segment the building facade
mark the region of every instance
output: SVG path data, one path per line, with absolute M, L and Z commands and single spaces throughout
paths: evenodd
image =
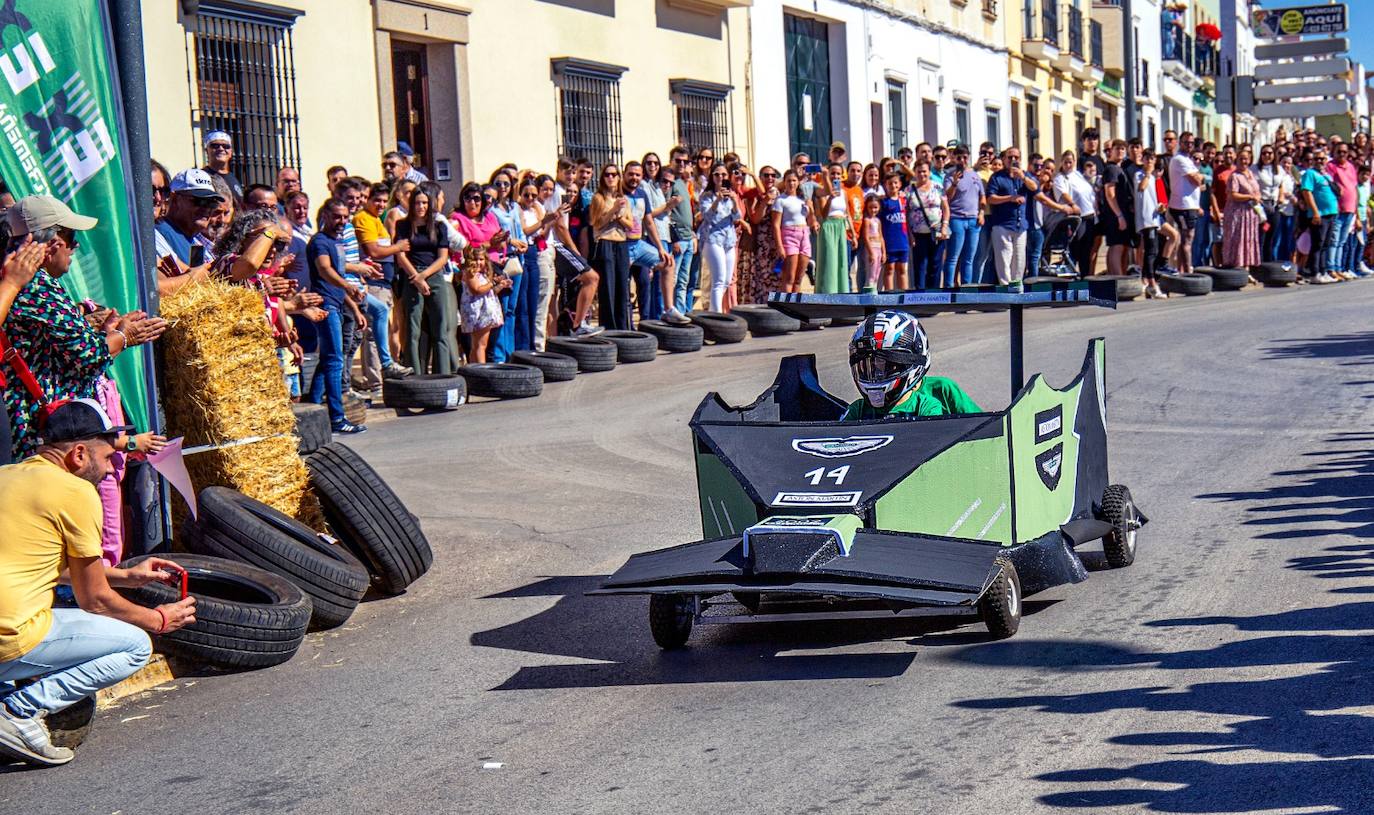
M 1146 146 L 1158 149 L 1162 146 L 1163 127 L 1161 121 L 1163 107 L 1160 28 L 1160 10 L 1157 0 L 1133 0 L 1131 24 L 1127 30 L 1120 0 L 1096 0 L 1093 10 L 1094 20 L 1101 24 L 1103 33 L 1106 77 L 1101 87 L 1117 90 L 1122 96 L 1120 135 L 1123 139 L 1138 136 Z M 1134 98 L 1137 126 L 1136 133 L 1127 133 L 1125 126 L 1125 78 L 1128 67 L 1125 60 L 1124 38 L 1129 30 L 1134 54 Z
M 1101 24 L 1093 25 L 1091 3 L 1086 0 L 1022 0 L 1021 5 L 1006 15 L 1006 40 L 1008 44 L 1012 118 L 1023 152 L 1056 155 L 1067 149 L 1078 150 L 1080 133 L 1091 125 L 1113 136 L 1121 99 L 1106 90 L 1098 91 L 1105 79 L 1105 45 Z M 1096 55 L 1091 48 L 1095 42 L 1098 46 Z
M 205 162 L 201 140 L 210 130 L 226 129 L 235 139 L 234 169 L 245 183 L 272 183 L 278 166 L 298 166 L 307 192 L 320 201 L 326 168 L 338 164 L 369 179 L 380 177 L 380 155 L 404 140 L 417 152 L 416 163 L 444 186 L 452 203 L 463 180 L 484 179 L 504 161 L 551 171 L 559 153 L 602 161 L 624 161 L 651 150 L 663 153 L 676 142 L 748 154 L 748 0 L 272 0 L 181 0 L 145 5 L 143 20 L 153 155 L 174 171 Z

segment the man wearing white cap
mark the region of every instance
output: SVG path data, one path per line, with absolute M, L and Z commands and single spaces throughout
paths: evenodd
M 44 246 L 43 259 L 32 280 L 16 295 L 3 329 L 16 353 L 24 360 L 48 401 L 96 396 L 97 378 L 105 373 L 115 357 L 127 349 L 155 339 L 166 329 L 166 322 L 137 310 L 110 320 L 102 329 L 93 328 L 59 281 L 68 272 L 80 240 L 80 232 L 94 228 L 98 220 L 72 212 L 63 202 L 50 196 L 28 196 L 18 202 L 5 213 L 12 236 L 8 252 L 29 242 Z M 0 363 L 6 381 L 3 394 L 12 429 L 12 453 L 15 460 L 31 455 L 37 448 L 37 419 L 42 400 L 29 391 L 13 365 Z
M 204 141 L 206 164 L 202 169 L 209 173 L 219 176 L 228 186 L 237 201 L 241 201 L 244 193 L 243 185 L 230 169 L 233 152 L 232 138 L 226 131 L 216 130 L 207 134 Z

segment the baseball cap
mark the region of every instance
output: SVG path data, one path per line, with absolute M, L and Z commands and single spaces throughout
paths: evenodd
M 415 150 L 405 141 L 397 141 L 397 152 L 408 158 L 415 156 Z
M 48 444 L 108 436 L 112 437 L 135 430 L 131 425 L 115 425 L 100 405 L 92 399 L 83 398 L 71 400 L 60 401 L 49 407 L 41 432 L 41 443 Z
M 213 143 L 222 142 L 228 143 L 232 148 L 232 138 L 226 131 L 220 130 L 214 130 L 207 134 L 204 139 L 204 146 L 207 147 Z
M 28 234 L 39 230 L 58 226 L 80 231 L 92 229 L 98 224 L 97 218 L 76 214 L 64 203 L 55 197 L 43 195 L 33 195 L 22 198 L 5 213 L 11 234 L 15 236 Z
M 843 141 L 834 141 L 830 146 L 830 150 L 833 151 L 837 150 L 842 151 L 846 151 L 846 147 Z
M 203 170 L 196 168 L 192 168 L 178 172 L 171 182 L 171 193 L 184 193 L 197 198 L 214 198 L 222 201 L 223 197 L 215 190 L 209 174 Z

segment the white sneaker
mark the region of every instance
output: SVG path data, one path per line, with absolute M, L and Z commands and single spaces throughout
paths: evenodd
M 25 718 L 12 714 L 4 703 L 0 701 L 0 751 L 30 762 L 53 766 L 65 764 L 75 758 L 72 749 L 52 745 L 49 731 L 45 721 L 46 711 L 41 711 L 33 717 Z
M 676 309 L 670 307 L 663 312 L 662 319 L 666 323 L 678 325 L 683 325 L 690 324 L 691 320 Z
M 1317 274 L 1313 279 L 1313 282 L 1317 284 L 1328 284 L 1338 282 L 1331 274 L 1324 272 Z

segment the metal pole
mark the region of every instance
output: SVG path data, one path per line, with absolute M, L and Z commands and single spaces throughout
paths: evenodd
M 1132 13 L 1132 0 L 1121 0 L 1122 20 L 1122 47 L 1124 74 L 1123 91 L 1125 106 L 1125 133 L 1128 140 L 1139 136 L 1135 98 L 1135 79 L 1136 61 L 1134 37 L 1134 25 Z M 1147 146 L 1153 148 L 1154 144 Z
M 1013 401 L 1024 385 L 1023 332 L 1023 305 L 1011 305 L 1009 314 L 1010 318 L 1011 397 Z

